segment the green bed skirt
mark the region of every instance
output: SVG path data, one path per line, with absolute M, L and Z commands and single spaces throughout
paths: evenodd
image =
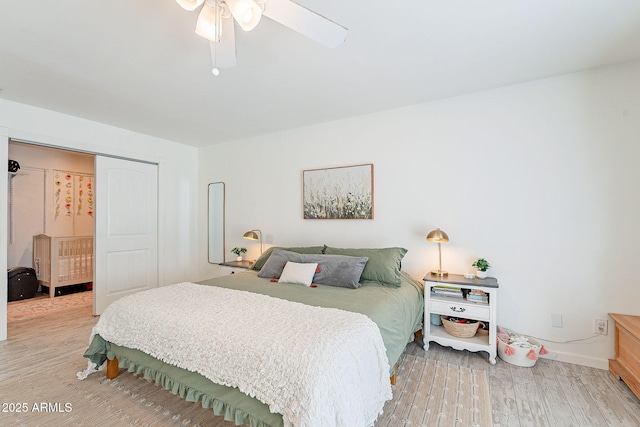
M 178 396 L 190 402 L 200 402 L 203 408 L 211 408 L 214 414 L 238 425 L 249 425 L 253 427 L 275 427 L 284 426 L 281 414 L 271 413 L 267 405 L 241 392 L 236 388 L 216 384 L 201 375 L 163 362 L 140 351 L 119 346 L 106 341 L 97 334 L 83 355 L 99 366 L 107 359 L 118 359 L 119 367 L 153 381 Z

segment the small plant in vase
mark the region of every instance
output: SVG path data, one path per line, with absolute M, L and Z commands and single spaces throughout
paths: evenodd
M 478 258 L 472 265 L 472 267 L 475 267 L 477 271 L 477 277 L 481 279 L 483 279 L 487 277 L 487 270 L 491 267 L 489 263 L 486 259 L 482 258 Z
M 242 261 L 243 259 L 242 254 L 246 253 L 247 251 L 247 249 L 243 247 L 235 247 L 230 251 L 236 255 L 236 261 Z

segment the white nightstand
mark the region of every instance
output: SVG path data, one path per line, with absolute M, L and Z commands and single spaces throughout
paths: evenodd
M 448 346 L 458 350 L 468 350 L 473 352 L 484 351 L 489 354 L 489 362 L 495 365 L 497 356 L 496 333 L 496 315 L 498 286 L 497 279 L 493 278 L 479 279 L 468 279 L 461 275 L 450 274 L 444 277 L 428 274 L 424 279 L 425 304 L 423 333 L 424 337 L 424 349 L 428 352 L 429 342 L 434 341 L 444 346 Z M 458 338 L 447 333 L 443 326 L 436 326 L 431 323 L 431 314 L 444 315 L 477 320 L 489 323 L 489 335 L 478 333 L 470 338 Z M 469 301 L 465 299 L 433 295 L 431 291 L 433 286 L 441 285 L 462 289 L 466 292 L 475 289 L 484 291 L 489 297 L 487 303 Z

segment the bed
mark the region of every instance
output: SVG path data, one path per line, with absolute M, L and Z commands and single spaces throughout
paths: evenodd
M 57 288 L 72 285 L 93 282 L 93 265 L 94 261 L 93 250 L 93 236 L 72 236 L 54 237 L 41 234 L 33 236 L 33 264 L 39 284 L 49 289 L 49 297 L 54 298 Z
M 399 359 L 407 343 L 413 340 L 415 332 L 421 328 L 423 305 L 422 285 L 400 270 L 400 262 L 406 251 L 394 248 L 354 250 L 320 247 L 286 248 L 289 254 L 291 250 L 315 252 L 350 257 L 358 255 L 368 255 L 365 268 L 358 282 L 357 289 L 319 284 L 315 287 L 279 282 L 267 272 L 271 255 L 276 259 L 277 249 L 273 254 L 267 253 L 257 261 L 253 270 L 203 281 L 196 284 L 180 284 L 182 292 L 194 292 L 203 288 L 214 287 L 217 292 L 235 292 L 248 293 L 313 309 L 336 310 L 336 312 L 365 317 L 375 325 L 383 345 L 382 351 L 387 362 L 385 375 L 387 386 L 395 373 L 394 366 Z M 85 356 L 90 359 L 88 373 L 106 361 L 108 376 L 116 376 L 119 368 L 123 368 L 152 380 L 189 401 L 200 402 L 203 407 L 213 409 L 214 413 L 240 425 L 250 425 L 256 427 L 270 427 L 299 424 L 290 422 L 290 417 L 270 410 L 270 405 L 244 393 L 237 387 L 222 385 L 211 380 L 209 376 L 168 363 L 166 355 L 161 357 L 150 355 L 155 351 L 143 351 L 134 347 L 138 345 L 119 345 L 95 332 Z M 259 340 L 271 322 L 256 323 L 254 318 L 249 324 L 239 325 L 233 335 L 241 336 L 238 345 Z M 344 356 L 342 361 L 325 370 L 325 378 L 350 374 L 341 368 L 345 366 Z M 380 264 L 393 265 L 393 271 L 377 268 Z M 325 425 L 325 421 L 319 423 L 312 421 L 303 425 Z M 336 386 L 336 394 L 343 388 L 345 384 Z M 242 302 L 235 311 L 240 311 L 245 307 Z M 393 285 L 378 280 L 393 280 Z M 280 361 L 281 365 L 285 366 L 292 361 Z M 296 341 L 304 342 L 303 338 L 298 335 Z M 200 320 L 190 319 L 196 326 Z M 185 344 L 169 344 L 172 348 Z M 148 323 L 137 319 L 136 324 Z M 360 395 L 346 398 L 361 399 Z M 297 323 L 291 326 L 292 335 Z M 140 296 L 140 301 L 150 301 Z M 194 311 L 193 317 L 201 316 Z M 185 327 L 192 330 L 198 326 Z M 176 343 L 180 342 L 179 337 L 175 337 Z M 371 340 L 367 338 L 364 346 Z

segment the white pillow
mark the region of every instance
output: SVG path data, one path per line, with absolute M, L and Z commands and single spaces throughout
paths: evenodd
M 288 261 L 285 266 L 279 279 L 278 282 L 282 282 L 307 285 L 305 286 L 310 286 L 317 269 L 318 263 L 297 263 L 290 261 Z

